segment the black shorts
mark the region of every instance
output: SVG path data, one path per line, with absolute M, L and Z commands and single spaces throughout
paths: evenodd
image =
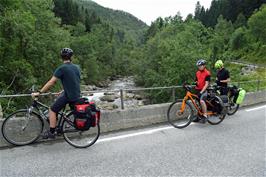
M 208 94 L 207 91 L 204 91 L 201 95 L 199 99 L 204 101 L 208 100 L 207 99 Z M 200 92 L 198 89 L 197 92 L 198 96 Z
M 51 105 L 51 110 L 56 113 L 57 113 L 61 110 L 68 104 L 74 104 L 73 100 L 72 102 L 68 101 L 68 100 L 64 93 L 62 93 L 56 100 L 52 106 Z
M 206 91 L 202 93 L 200 99 L 201 100 L 206 101 L 207 99 L 207 95 L 208 97 L 207 91 Z

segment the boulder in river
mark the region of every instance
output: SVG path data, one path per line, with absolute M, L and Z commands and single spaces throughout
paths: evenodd
M 109 77 L 109 80 L 112 81 L 118 80 L 123 77 L 119 75 L 115 75 L 117 76 L 113 76 Z
M 138 100 L 142 100 L 143 99 L 141 95 L 134 95 L 134 99 Z
M 111 81 L 102 81 L 98 83 L 97 86 L 101 88 L 107 88 L 109 86 L 109 82 Z
M 94 85 L 90 85 L 90 89 L 93 90 L 97 90 L 98 88 Z
M 115 93 L 113 92 L 105 92 L 104 95 L 115 95 Z
M 144 102 L 141 100 L 142 101 L 138 101 L 138 106 L 144 106 Z
M 100 98 L 101 101 L 114 102 L 116 98 L 115 95 L 105 95 L 101 97 Z
M 107 110 L 111 110 L 118 109 L 118 106 L 116 104 L 110 103 L 100 103 L 97 105 L 100 109 Z
M 248 75 L 252 73 L 253 72 L 255 72 L 256 68 L 257 67 L 252 65 L 248 65 L 244 67 L 241 69 L 241 75 Z
M 133 99 L 135 95 L 132 93 L 127 93 L 126 95 L 126 99 Z

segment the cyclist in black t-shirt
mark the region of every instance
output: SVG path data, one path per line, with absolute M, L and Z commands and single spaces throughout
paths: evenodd
M 215 68 L 217 69 L 217 74 L 216 81 L 217 85 L 221 87 L 220 92 L 221 95 L 227 95 L 228 91 L 228 87 L 227 89 L 228 84 L 230 81 L 230 75 L 229 71 L 224 68 L 224 65 L 222 60 L 217 60 L 215 64 Z
M 80 79 L 81 75 L 80 72 L 80 68 L 72 63 L 72 59 L 71 58 L 73 54 L 73 50 L 69 48 L 63 48 L 61 51 L 61 55 L 63 62 L 63 64 L 56 69 L 51 79 L 45 84 L 41 90 L 35 93 L 32 93 L 32 97 L 36 97 L 43 93 L 47 91 L 59 80 L 61 81 L 64 90 L 57 94 L 59 95 L 59 96 L 55 102 L 51 107 L 49 111 L 50 130 L 44 132 L 43 137 L 45 139 L 51 138 L 55 138 L 56 117 L 58 112 L 62 109 L 68 104 L 71 104 L 76 102 L 80 97 Z

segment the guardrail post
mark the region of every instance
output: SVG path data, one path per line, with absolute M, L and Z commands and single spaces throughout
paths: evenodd
M 174 102 L 176 98 L 175 99 L 176 91 L 176 90 L 173 86 L 172 91 L 172 96 Z
M 121 104 L 121 108 L 123 111 L 124 107 L 124 100 L 123 93 L 123 89 L 120 89 L 120 94 Z

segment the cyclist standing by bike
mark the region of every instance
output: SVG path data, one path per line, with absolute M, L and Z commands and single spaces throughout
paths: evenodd
M 61 57 L 63 61 L 63 64 L 56 69 L 51 79 L 43 86 L 41 90 L 35 93 L 32 93 L 32 96 L 35 97 L 39 96 L 42 93 L 46 92 L 53 86 L 54 86 L 57 81 L 60 80 L 63 86 L 63 91 L 62 91 L 58 93 L 59 97 L 57 99 L 51 107 L 49 111 L 50 130 L 44 132 L 43 137 L 45 139 L 51 138 L 53 139 L 55 138 L 56 118 L 58 112 L 62 109 L 68 104 L 72 104 L 76 102 L 80 97 L 80 68 L 72 63 L 72 59 L 71 58 L 73 54 L 73 50 L 69 48 L 63 48 L 61 51 Z
M 205 102 L 207 98 L 207 89 L 209 85 L 211 76 L 210 71 L 209 72 L 206 68 L 206 61 L 202 59 L 199 59 L 196 64 L 198 68 L 198 70 L 196 73 L 196 86 L 195 88 L 197 92 L 198 96 L 200 100 L 201 108 L 202 106 L 203 117 L 200 121 L 203 123 L 206 123 L 208 117 L 207 112 L 207 107 Z
M 224 68 L 224 65 L 222 60 L 217 60 L 215 64 L 215 68 L 217 69 L 216 81 L 217 85 L 221 87 L 220 90 L 220 94 L 223 95 L 227 95 L 228 91 L 228 87 L 227 89 L 228 84 L 230 81 L 230 75 L 229 71 Z

